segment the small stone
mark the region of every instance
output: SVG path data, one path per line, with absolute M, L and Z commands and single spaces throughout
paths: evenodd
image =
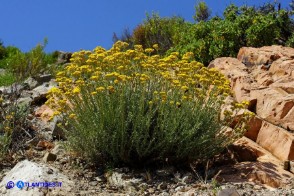
M 107 181 L 105 177 L 103 176 L 99 176 L 101 177 L 95 177 L 95 180 L 98 182 L 106 182 Z
M 180 191 L 181 192 L 186 188 L 183 186 L 177 186 L 179 187 L 175 188 L 175 191 L 178 192 Z
M 50 82 L 51 78 L 52 80 L 52 75 L 50 74 L 45 74 L 43 75 L 39 75 L 35 77 L 35 80 L 39 83 L 37 84 L 42 84 L 46 82 Z
M 23 84 L 25 90 L 31 90 L 36 87 L 37 87 L 38 83 L 36 80 L 31 77 L 30 77 L 24 81 Z
M 155 191 L 155 189 L 153 188 L 149 188 L 148 191 L 149 193 L 153 194 Z
M 162 190 L 167 188 L 167 184 L 163 182 L 161 183 L 157 186 L 158 191 L 159 190 Z
M 98 182 L 96 181 L 92 181 L 88 183 L 90 184 L 88 185 L 93 186 L 97 186 Z
M 55 145 L 55 146 L 51 151 L 51 153 L 55 154 L 59 156 L 60 155 L 64 155 L 65 153 L 65 149 L 59 144 Z
M 160 169 L 156 170 L 156 174 L 161 177 L 166 177 L 171 176 L 174 172 L 175 168 L 174 170 L 174 167 L 166 167 L 168 168 Z
M 225 188 L 227 189 L 223 189 L 218 192 L 217 196 L 240 196 L 236 189 L 234 188 Z
M 261 190 L 262 188 L 262 187 L 258 185 L 254 185 L 253 189 L 256 190 Z
M 46 162 L 55 161 L 57 159 L 57 155 L 54 154 L 49 152 L 46 152 L 45 156 L 43 157 L 43 161 Z
M 193 182 L 193 177 L 191 173 L 189 173 L 185 175 L 182 180 L 183 183 L 188 184 Z
M 170 195 L 166 192 L 163 192 L 159 195 L 162 196 L 168 196 Z

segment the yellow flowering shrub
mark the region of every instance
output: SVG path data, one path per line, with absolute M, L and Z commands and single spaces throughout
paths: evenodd
M 218 152 L 241 135 L 241 129 L 229 138 L 222 134 L 223 127 L 228 124 L 227 119 L 220 120 L 220 108 L 224 100 L 231 92 L 228 80 L 215 69 L 208 69 L 198 62 L 194 61 L 192 52 L 185 54 L 182 58 L 175 52 L 164 58 L 158 55 L 151 55 L 158 47 L 143 49 L 141 45 L 135 45 L 133 49 L 127 49 L 129 44 L 122 42 L 116 42 L 111 49 L 106 50 L 99 46 L 92 51 L 83 50 L 73 54 L 69 65 L 56 75 L 56 80 L 59 84 L 59 88 L 52 88 L 49 94 L 47 103 L 56 110 L 56 114 L 63 114 L 66 120 L 64 127 L 66 131 L 70 146 L 77 152 L 94 161 L 102 157 L 108 161 L 121 162 L 130 164 L 151 162 L 155 160 L 185 161 L 197 158 L 206 158 Z

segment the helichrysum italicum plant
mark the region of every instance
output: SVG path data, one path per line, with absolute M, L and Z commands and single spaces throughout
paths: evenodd
M 151 55 L 158 48 L 157 44 L 152 48 L 143 49 L 139 44 L 132 49 L 126 49 L 128 44 L 117 41 L 109 51 L 97 46 L 92 52 L 83 50 L 73 54 L 70 64 L 55 77 L 60 87 L 51 89 L 47 103 L 56 109 L 55 115 L 64 115 L 65 120 L 64 127 L 66 131 L 69 145 L 74 151 L 93 161 L 103 160 L 118 163 L 134 164 L 141 163 L 146 164 L 151 162 L 167 160 L 171 162 L 191 161 L 200 158 L 207 158 L 219 152 L 242 134 L 243 129 L 239 129 L 228 137 L 224 132 L 224 126 L 229 123 L 227 118 L 220 119 L 221 107 L 224 100 L 230 93 L 229 81 L 215 69 L 208 69 L 198 62 L 193 61 L 193 53 L 186 53 L 182 58 L 176 52 L 163 58 L 158 55 Z

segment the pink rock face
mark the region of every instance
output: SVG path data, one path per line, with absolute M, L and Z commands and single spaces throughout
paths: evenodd
M 225 165 L 218 169 L 222 171 L 219 176 L 221 180 L 231 182 L 245 182 L 247 181 L 259 183 L 275 188 L 287 186 L 293 180 L 294 174 L 288 171 L 284 170 L 283 165 L 283 161 L 279 160 L 268 151 L 256 143 L 246 137 L 242 137 L 242 138 L 235 142 L 230 148 L 235 158 L 240 162 L 233 165 Z
M 253 97 L 257 99 L 256 110 L 256 114 L 262 118 L 267 120 L 272 123 L 276 125 L 281 126 L 286 129 L 293 130 L 294 130 L 294 94 L 289 94 L 281 88 L 278 88 L 274 87 L 272 88 L 268 88 L 260 90 L 255 90 L 251 91 L 251 97 Z
M 270 67 L 269 72 L 273 74 L 274 77 L 275 75 L 275 80 L 281 79 L 282 77 L 291 76 L 293 71 L 294 71 L 294 60 L 292 59 L 286 58 L 282 58 L 272 63 L 272 65 Z M 292 79 L 294 79 L 294 76 L 292 76 Z M 293 54 L 294 56 L 294 53 Z
M 279 59 L 282 57 L 290 58 L 290 59 L 294 57 L 294 49 L 289 47 L 278 46 L 274 45 L 275 46 L 267 46 L 259 48 L 245 47 L 241 48 L 239 51 L 237 58 L 239 60 L 247 66 L 262 65 L 270 64 Z
M 220 58 L 216 59 L 210 63 L 209 67 L 213 67 L 217 69 L 226 76 L 230 81 L 235 100 L 239 102 L 246 100 L 250 102 L 248 109 L 258 115 L 248 123 L 249 128 L 245 135 L 270 152 L 282 161 L 294 159 L 294 83 L 294 48 L 279 46 L 265 46 L 267 47 L 257 48 L 244 47 L 240 49 L 237 59 L 233 58 Z
M 261 119 L 257 116 L 253 117 L 248 123 L 248 129 L 246 133 L 245 132 L 245 136 L 253 141 L 256 141 L 257 139 L 257 137 L 261 128 L 262 124 L 262 119 Z
M 288 132 L 281 128 L 264 121 L 258 135 L 256 142 L 258 144 L 265 149 L 269 151 L 275 156 L 281 160 L 294 160 L 294 135 Z

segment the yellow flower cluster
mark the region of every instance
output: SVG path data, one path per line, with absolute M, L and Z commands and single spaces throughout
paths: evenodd
M 63 71 L 57 73 L 56 80 L 59 84 L 59 88 L 52 88 L 49 94 L 47 103 L 53 107 L 55 107 L 57 112 L 64 112 L 66 107 L 70 105 L 71 98 L 78 97 L 85 87 L 91 96 L 97 96 L 101 93 L 113 94 L 123 88 L 121 86 L 128 86 L 135 89 L 138 88 L 154 89 L 149 86 L 156 86 L 154 93 L 154 100 L 148 100 L 150 105 L 157 101 L 166 102 L 179 106 L 184 101 L 193 101 L 199 99 L 205 99 L 208 97 L 213 97 L 222 100 L 230 94 L 230 90 L 229 81 L 220 73 L 215 69 L 209 69 L 205 67 L 200 63 L 193 60 L 193 53 L 187 53 L 181 58 L 179 53 L 175 52 L 165 57 L 161 57 L 158 55 L 151 55 L 159 49 L 157 43 L 151 48 L 144 49 L 139 45 L 135 45 L 133 49 L 127 49 L 128 44 L 123 42 L 117 41 L 109 51 L 99 47 L 91 51 L 81 51 L 73 53 L 70 64 L 65 67 Z M 168 98 L 174 92 L 179 92 L 181 95 L 178 100 L 169 100 Z M 61 102 L 57 100 L 68 100 Z

